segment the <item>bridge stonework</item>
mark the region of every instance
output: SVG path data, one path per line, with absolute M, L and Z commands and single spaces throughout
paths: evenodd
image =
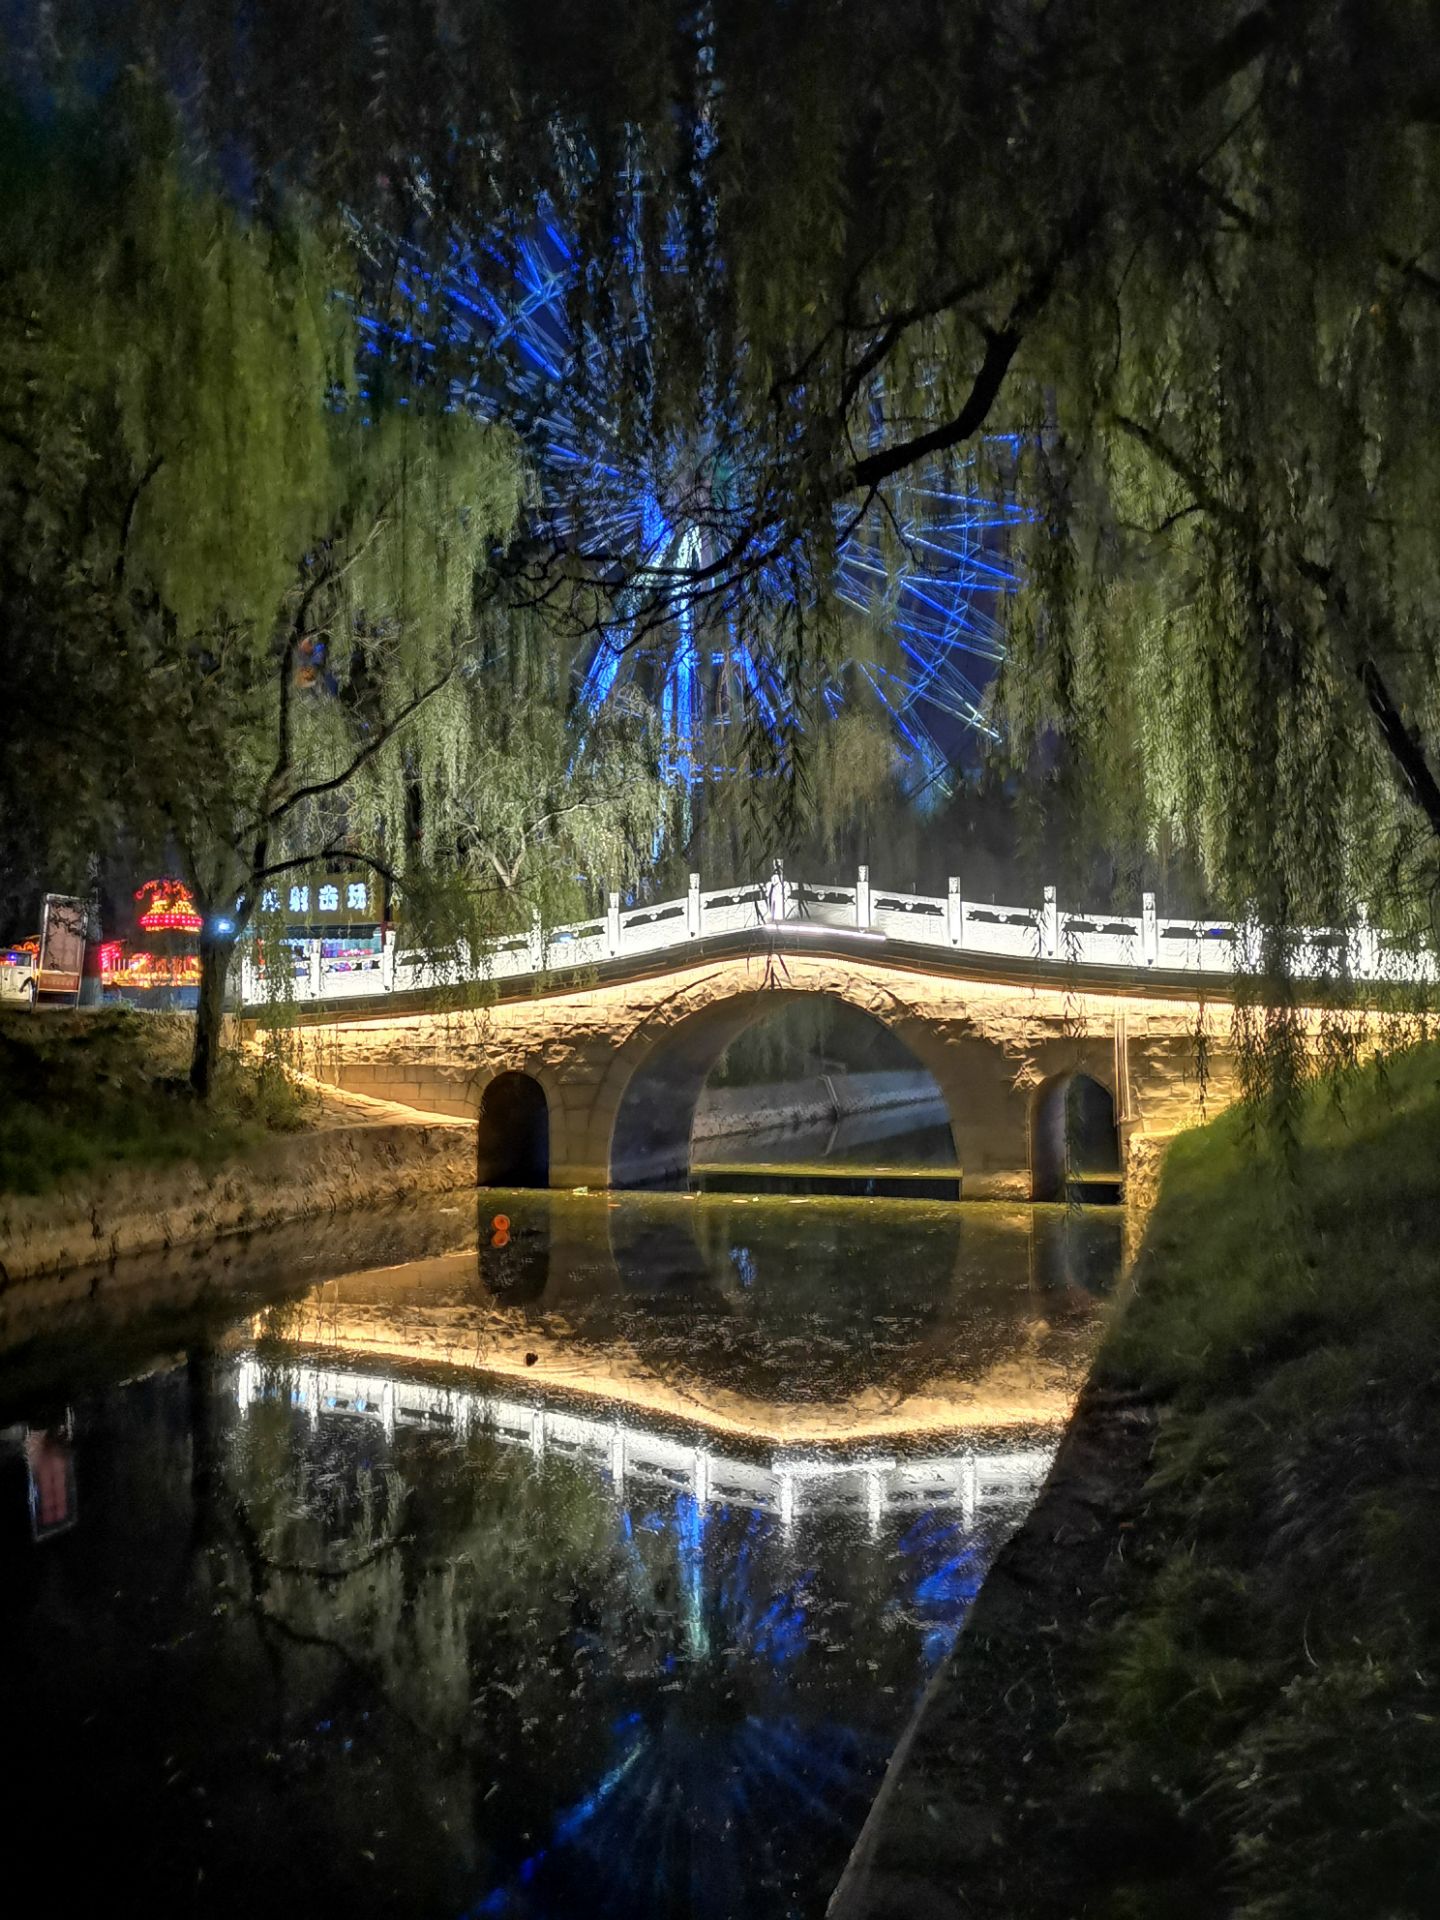
M 1039 1090 L 1056 1076 L 1083 1071 L 1114 1096 L 1125 1172 L 1143 1180 L 1165 1140 L 1228 1104 L 1236 1093 L 1225 1011 L 1134 977 L 1098 988 L 990 977 L 980 968 L 901 965 L 877 955 L 817 952 L 781 939 L 766 950 L 670 966 L 645 977 L 535 991 L 474 1010 L 425 1009 L 420 994 L 373 1012 L 335 1007 L 307 1027 L 309 1064 L 318 1077 L 342 1087 L 446 1114 L 478 1114 L 489 1082 L 502 1073 L 520 1072 L 539 1082 L 548 1105 L 550 1184 L 557 1187 L 622 1185 L 684 1171 L 696 1101 L 711 1068 L 736 1034 L 799 995 L 825 994 L 869 1014 L 901 1040 L 934 1077 L 948 1105 L 965 1198 L 1031 1197 L 1031 1114 Z M 1203 1016 L 1210 1023 L 1204 1088 L 1197 1073 L 1197 1032 Z

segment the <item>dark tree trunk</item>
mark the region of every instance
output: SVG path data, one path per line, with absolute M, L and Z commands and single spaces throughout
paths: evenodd
M 1408 724 L 1388 688 L 1373 657 L 1366 657 L 1359 663 L 1358 674 L 1372 713 L 1378 725 L 1383 742 L 1395 765 L 1405 791 L 1425 815 L 1433 833 L 1440 838 L 1440 785 L 1432 771 L 1419 736 Z
M 225 985 L 235 945 L 235 937 L 214 935 L 207 926 L 200 936 L 200 980 L 190 1079 L 192 1090 L 203 1101 L 209 1101 L 220 1051 Z

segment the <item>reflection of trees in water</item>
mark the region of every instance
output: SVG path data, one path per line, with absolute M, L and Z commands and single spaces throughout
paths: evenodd
M 590 1910 L 641 1913 L 746 1911 L 693 1898 L 693 1886 L 746 1886 L 822 1842 L 827 1824 L 852 1831 L 871 1788 L 884 1743 L 829 1716 L 809 1722 L 796 1715 L 787 1672 L 811 1650 L 812 1568 L 783 1577 L 780 1532 L 772 1518 L 698 1506 L 688 1494 L 620 1506 L 597 1468 L 520 1453 L 481 1431 L 461 1446 L 410 1433 L 389 1462 L 364 1459 L 365 1429 L 308 1435 L 286 1396 L 256 1405 L 233 1441 L 228 1466 L 253 1608 L 286 1647 L 331 1652 L 339 1679 L 360 1675 L 431 1751 L 427 1764 L 450 1805 L 469 1798 L 476 1826 L 503 1835 L 532 1829 L 539 1811 L 561 1804 L 549 1842 L 498 1871 L 501 1888 L 523 1870 L 528 1885 L 544 1856 L 546 1885 L 585 1887 L 580 1856 L 599 1846 L 610 1889 Z M 881 1586 L 873 1577 L 850 1596 L 849 1629 L 879 1642 Z M 609 1843 L 631 1828 L 630 1857 L 643 1863 L 644 1886 L 616 1867 Z M 833 1710 L 843 1711 L 849 1690 L 828 1667 L 818 1678 Z M 914 1654 L 891 1634 L 888 1652 L 902 1670 Z
M 882 1742 L 843 1725 L 799 1721 L 787 1716 L 697 1724 L 682 1695 L 676 1704 L 652 1715 L 636 1710 L 616 1724 L 612 1761 L 594 1787 L 554 1818 L 548 1838 L 475 1902 L 471 1914 L 637 1916 L 652 1920 L 729 1920 L 765 1909 L 793 1911 L 784 1889 L 811 1890 L 833 1878 L 868 1805 L 885 1754 Z
M 93 1567 L 89 1604 L 51 1607 L 25 1629 L 37 1672 L 15 1696 L 23 1724 L 53 1728 L 53 1761 L 96 1821 L 97 1877 L 107 1844 L 143 1866 L 159 1906 L 190 1900 L 203 1863 L 209 1912 L 247 1909 L 258 1843 L 284 1874 L 288 1897 L 319 1911 L 457 1911 L 491 1895 L 529 1911 L 662 1915 L 743 1913 L 781 1905 L 759 1889 L 832 1877 L 863 1812 L 885 1747 L 918 1679 L 925 1636 L 954 1625 L 968 1594 L 964 1544 L 941 1522 L 919 1540 L 869 1537 L 859 1516 L 785 1529 L 772 1517 L 630 1482 L 621 1499 L 601 1466 L 507 1447 L 486 1431 L 455 1437 L 308 1412 L 291 1404 L 291 1376 L 272 1347 L 268 1396 L 239 1414 L 231 1369 L 197 1350 L 183 1368 L 111 1393 L 80 1424 L 99 1437 L 73 1578 Z
M 447 1769 L 433 1767 L 438 1745 L 386 1691 L 372 1647 L 344 1629 L 349 1569 L 363 1536 L 359 1528 L 333 1541 L 308 1531 L 308 1514 L 285 1514 L 287 1446 L 277 1408 L 267 1408 L 251 1449 L 247 1421 L 238 1429 L 232 1378 L 202 1349 L 184 1367 L 87 1398 L 77 1407 L 87 1510 L 65 1560 L 45 1563 L 45 1594 L 13 1616 L 0 1655 L 8 1734 L 22 1746 L 32 1778 L 49 1784 L 30 1800 L 36 1854 L 45 1861 L 47 1891 L 57 1913 L 113 1903 L 118 1885 L 142 1884 L 155 1911 L 245 1912 L 252 1906 L 257 1846 L 301 1897 L 351 1899 L 374 1911 L 376 1826 L 437 1821 L 448 1789 Z M 375 1787 L 383 1774 L 390 1805 L 377 1823 Z
M 387 1459 L 372 1456 L 382 1444 L 373 1425 L 322 1424 L 316 1435 L 290 1406 L 287 1395 L 255 1406 L 235 1434 L 229 1465 L 236 1515 L 251 1544 L 254 1596 L 268 1617 L 368 1668 L 413 1721 L 443 1743 L 460 1740 L 472 1712 L 471 1670 L 483 1636 L 486 1669 L 493 1683 L 532 1664 L 537 1649 L 563 1640 L 570 1626 L 570 1598 L 613 1545 L 614 1524 L 604 1487 L 582 1468 L 562 1459 L 529 1460 L 481 1430 L 458 1445 L 441 1436 L 406 1433 Z
M 232 1470 L 265 1566 L 260 1606 L 306 1645 L 330 1644 L 340 1661 L 368 1674 L 453 1776 L 452 1802 L 469 1796 L 477 1829 L 517 1837 L 542 1822 L 537 1846 L 502 1845 L 477 1912 L 571 1912 L 620 1913 L 722 1915 L 752 1910 L 755 1890 L 839 1858 L 871 1795 L 890 1731 L 865 1727 L 877 1700 L 907 1696 L 918 1656 L 949 1642 L 973 1594 L 983 1549 L 951 1519 L 918 1520 L 894 1548 L 854 1538 L 820 1581 L 772 1516 L 698 1503 L 682 1492 L 617 1503 L 598 1467 L 528 1455 L 479 1432 L 461 1446 L 413 1433 L 388 1463 L 365 1462 L 352 1444 L 303 1438 L 303 1419 L 279 1399 L 256 1406 L 233 1451 Z M 863 1646 L 870 1665 L 862 1680 L 852 1653 Z M 887 1558 L 900 1569 L 896 1595 Z
M 682 1494 L 667 1508 L 626 1512 L 631 1561 L 644 1566 L 640 1589 L 675 1601 L 670 1618 L 650 1625 L 645 1668 L 655 1683 L 629 1693 L 639 1703 L 613 1721 L 604 1768 L 588 1791 L 556 1814 L 541 1842 L 519 1858 L 470 1910 L 477 1915 L 570 1914 L 723 1917 L 752 1913 L 786 1887 L 808 1890 L 832 1880 L 867 1810 L 895 1729 L 869 1723 L 877 1698 L 905 1699 L 954 1641 L 999 1538 L 995 1527 L 968 1531 L 956 1516 L 920 1513 L 891 1547 L 853 1541 L 819 1581 L 815 1567 L 790 1560 L 773 1517 L 703 1509 Z M 810 1683 L 801 1694 L 793 1684 L 796 1665 L 808 1666 Z M 713 1551 L 716 1533 L 729 1535 L 723 1551 Z M 843 1666 L 832 1658 L 843 1646 L 851 1656 Z M 634 1652 L 616 1650 L 633 1672 Z
M 839 1686 L 813 1619 L 815 1568 L 789 1568 L 773 1517 L 702 1506 L 683 1493 L 656 1506 L 630 1505 L 622 1514 L 624 1606 L 602 1658 L 623 1680 L 626 1709 L 610 1720 L 604 1767 L 588 1791 L 556 1813 L 541 1843 L 514 1861 L 472 1910 L 478 1914 L 569 1913 L 726 1916 L 756 1911 L 759 1889 L 813 1883 L 817 1858 L 833 1872 L 868 1803 L 886 1750 L 883 1736 L 853 1722 L 858 1699 L 853 1670 Z M 875 1605 L 847 1618 L 856 1640 L 867 1640 L 880 1624 Z M 794 1671 L 819 1645 L 822 1659 L 810 1686 L 797 1691 Z

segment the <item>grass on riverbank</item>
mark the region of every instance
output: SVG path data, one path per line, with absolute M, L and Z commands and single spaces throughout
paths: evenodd
M 1101 1385 L 1158 1391 L 1167 1405 L 1144 1503 L 1115 1567 L 1120 1588 L 1085 1657 L 1088 1679 L 1066 1737 L 1089 1770 L 1096 1807 L 1145 1804 L 1175 1843 L 1143 1862 L 1101 1842 L 1098 1881 L 1074 1910 L 1112 1920 L 1228 1914 L 1244 1920 L 1427 1916 L 1440 1910 L 1440 1047 L 1423 1046 L 1352 1076 L 1335 1096 L 1317 1087 L 1302 1114 L 1295 1181 L 1257 1160 L 1235 1113 L 1175 1144 L 1127 1307 L 1099 1357 Z
M 197 1103 L 187 1080 L 192 1023 L 186 1016 L 151 1015 L 112 1009 L 81 1013 L 19 1013 L 0 1017 L 0 1193 L 43 1193 L 68 1177 L 115 1165 L 161 1166 L 192 1159 L 208 1165 L 257 1144 L 271 1133 L 304 1126 L 309 1113 L 305 1098 L 280 1071 L 232 1054 L 223 1060 L 210 1106 Z

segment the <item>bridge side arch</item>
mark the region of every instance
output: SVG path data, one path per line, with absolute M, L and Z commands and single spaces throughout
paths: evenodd
M 531 1072 L 509 1069 L 491 1075 L 480 1088 L 477 1118 L 477 1185 L 548 1188 L 551 1153 L 550 1102 L 541 1080 Z
M 1119 1198 L 1121 1163 L 1115 1101 L 1111 1088 L 1098 1076 L 1075 1066 L 1051 1074 L 1035 1087 L 1030 1104 L 1032 1198 L 1039 1203 L 1066 1200 L 1110 1200 Z

